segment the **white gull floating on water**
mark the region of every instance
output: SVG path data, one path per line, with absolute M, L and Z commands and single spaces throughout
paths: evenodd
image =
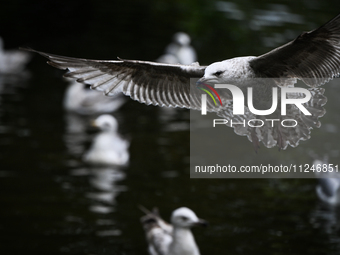
M 179 32 L 173 35 L 173 42 L 168 45 L 165 50 L 165 54 L 161 56 L 157 59 L 157 62 L 172 64 L 180 64 L 189 65 L 197 61 L 197 55 L 195 50 L 190 44 L 191 40 L 189 35 L 183 32 Z
M 68 86 L 65 92 L 63 105 L 66 110 L 77 113 L 83 115 L 89 115 L 99 113 L 110 113 L 115 111 L 121 107 L 125 103 L 125 98 L 120 95 L 116 95 L 113 97 L 107 97 L 103 96 L 100 92 L 92 90 L 86 88 L 84 84 L 77 82 L 72 80 L 72 81 Z
M 318 180 L 318 184 L 316 190 L 317 195 L 321 201 L 329 205 L 334 206 L 340 206 L 340 174 L 335 166 L 330 167 L 330 164 L 326 161 L 314 160 L 313 165 L 314 169 L 316 169 L 315 173 Z
M 261 107 L 267 107 L 272 101 L 271 94 L 268 94 L 269 87 L 293 87 L 297 80 L 301 80 L 312 88 L 311 95 L 316 94 L 308 103 L 309 110 L 313 112 L 313 116 L 305 116 L 295 107 L 289 116 L 297 116 L 298 124 L 295 128 L 284 130 L 278 125 L 261 129 L 257 127 L 249 127 L 245 129 L 234 130 L 237 134 L 247 136 L 257 149 L 260 141 L 267 147 L 277 146 L 284 149 L 289 145 L 294 147 L 298 145 L 300 140 L 306 140 L 310 138 L 310 130 L 321 125 L 318 119 L 326 112 L 322 107 L 327 100 L 323 96 L 324 90 L 316 87 L 324 84 L 340 74 L 340 14 L 327 23 L 312 31 L 303 33 L 294 40 L 265 54 L 257 57 L 251 56 L 235 58 L 213 63 L 208 66 L 201 66 L 197 63 L 189 65 L 177 64 L 168 64 L 145 61 L 129 60 L 95 60 L 66 57 L 37 51 L 30 49 L 25 50 L 36 52 L 49 59 L 48 63 L 57 68 L 70 70 L 64 76 L 76 78 L 78 82 L 84 82 L 91 85 L 92 89 L 102 91 L 107 95 L 114 95 L 122 93 L 142 103 L 162 106 L 187 108 L 197 110 L 201 110 L 201 102 L 200 97 L 202 92 L 189 82 L 190 78 L 200 78 L 198 83 L 221 84 L 234 84 L 242 89 L 246 89 L 244 82 L 248 80 L 254 80 L 249 86 L 256 86 L 255 78 L 270 78 L 270 85 L 261 85 L 254 93 L 254 102 L 257 101 Z M 224 107 L 220 106 L 216 107 L 208 101 L 208 111 L 216 112 L 218 116 L 228 119 L 232 119 L 229 108 L 232 104 L 232 100 L 226 96 L 222 100 Z M 269 116 L 273 119 L 283 118 L 282 115 Z M 244 119 L 258 117 L 245 114 Z
M 93 140 L 92 144 L 88 152 L 84 156 L 84 161 L 92 164 L 105 165 L 126 165 L 129 160 L 129 154 L 128 150 L 129 146 L 129 142 L 121 138 L 117 132 L 118 126 L 118 122 L 112 115 L 105 114 L 98 117 L 94 122 L 94 126 L 100 128 L 100 133 L 95 136 Z
M 190 228 L 194 226 L 206 226 L 207 224 L 206 220 L 199 219 L 193 211 L 188 208 L 184 207 L 179 208 L 173 211 L 171 218 L 171 225 L 164 221 L 159 215 L 157 209 L 154 209 L 152 213 L 142 207 L 140 208 L 147 214 L 141 218 L 141 219 L 148 243 L 150 255 L 199 255 L 200 253 Z
M 31 54 L 17 50 L 5 50 L 3 40 L 0 36 L 0 74 L 18 74 L 22 75 L 27 63 L 28 63 L 31 58 Z

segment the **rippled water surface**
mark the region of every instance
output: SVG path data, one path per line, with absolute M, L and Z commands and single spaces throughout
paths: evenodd
M 96 132 L 88 123 L 97 116 L 84 117 L 64 111 L 62 105 L 63 97 L 67 82 L 62 79 L 63 72 L 46 65 L 43 58 L 35 56 L 29 66 L 26 75 L 14 76 L 0 75 L 0 252 L 4 254 L 147 254 L 147 246 L 139 219 L 143 215 L 137 206 L 141 204 L 148 208 L 158 206 L 165 219 L 169 219 L 171 211 L 185 205 L 210 222 L 209 228 L 193 230 L 202 254 L 340 254 L 339 209 L 326 207 L 318 201 L 315 192 L 316 179 L 190 179 L 189 111 L 182 109 L 171 110 L 140 104 L 131 100 L 113 114 L 118 120 L 120 134 L 131 142 L 129 165 L 122 167 L 94 167 L 83 163 L 82 158 Z M 190 34 L 201 65 L 241 55 L 259 55 L 294 38 L 302 31 L 313 29 L 340 13 L 340 4 L 336 1 L 237 1 L 233 2 L 215 1 L 126 1 L 98 2 L 86 1 L 67 3 L 48 1 L 37 1 L 29 3 L 23 2 L 2 4 L 0 15 L 1 24 L 7 24 L 1 32 L 7 49 L 25 45 L 56 54 L 102 59 L 113 59 L 117 56 L 129 59 L 155 60 L 161 54 L 175 32 L 184 31 Z M 312 138 L 296 147 L 281 151 L 262 147 L 256 155 L 249 140 L 233 133 L 231 129 L 226 130 L 227 143 L 225 155 L 233 163 L 251 164 L 264 160 L 273 164 L 292 162 L 297 164 L 312 163 L 313 155 L 328 156 L 330 163 L 339 164 L 340 90 L 338 82 L 325 85 L 328 101 L 326 105 L 327 114 L 321 119 L 322 127 L 312 131 Z

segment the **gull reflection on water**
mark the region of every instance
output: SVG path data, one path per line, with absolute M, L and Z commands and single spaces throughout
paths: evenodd
M 112 213 L 116 211 L 117 204 L 116 199 L 120 193 L 128 190 L 129 189 L 125 186 L 118 183 L 125 179 L 125 174 L 120 168 L 106 167 L 97 167 L 93 168 L 89 167 L 90 168 L 81 168 L 72 170 L 71 173 L 72 176 L 87 176 L 91 189 L 87 189 L 83 194 L 89 201 L 89 211 L 98 215 L 96 222 L 97 227 L 96 234 L 99 236 L 118 235 L 122 232 L 120 230 L 115 228 L 115 221 L 112 216 Z M 108 219 L 107 215 L 110 216 Z
M 340 228 L 340 208 L 332 206 L 319 202 L 311 213 L 310 216 L 310 222 L 314 228 L 319 230 L 322 233 L 326 234 L 328 239 L 329 245 L 334 246 L 336 250 L 340 250 L 340 238 L 339 234 Z
M 125 174 L 118 169 L 108 168 L 91 168 L 90 171 L 90 177 L 89 181 L 91 185 L 95 188 L 95 191 L 87 192 L 86 197 L 90 198 L 95 203 L 91 206 L 90 210 L 94 212 L 105 213 L 114 211 L 114 207 L 116 203 L 116 198 L 120 192 L 128 190 L 125 186 L 117 185 L 116 183 L 121 180 L 125 179 Z
M 90 123 L 89 117 L 85 117 L 75 113 L 67 112 L 65 115 L 65 120 L 66 124 L 64 138 L 64 143 L 67 148 L 69 154 L 76 157 L 80 157 L 84 152 L 86 148 L 86 143 L 90 141 L 91 137 L 87 132 L 88 127 L 88 123 Z

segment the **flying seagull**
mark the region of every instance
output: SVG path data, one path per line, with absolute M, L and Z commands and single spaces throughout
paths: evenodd
M 325 112 L 322 107 L 327 100 L 323 96 L 323 89 L 317 88 L 340 74 L 340 14 L 327 23 L 312 31 L 303 33 L 294 40 L 286 44 L 258 57 L 252 56 L 240 57 L 229 59 L 206 66 L 200 66 L 197 62 L 190 65 L 158 63 L 154 62 L 122 59 L 114 60 L 96 60 L 66 57 L 42 52 L 31 49 L 26 50 L 35 52 L 49 59 L 48 64 L 60 69 L 70 71 L 64 76 L 74 78 L 79 82 L 90 84 L 92 89 L 102 91 L 108 96 L 122 93 L 142 103 L 168 107 L 177 107 L 201 110 L 200 90 L 196 86 L 189 82 L 190 78 L 198 78 L 198 84 L 235 84 L 241 87 L 242 81 L 257 78 L 271 78 L 276 81 L 271 86 L 292 86 L 300 79 L 311 88 L 315 96 L 309 106 L 316 114 L 310 119 L 301 116 L 297 127 L 289 131 L 281 130 L 277 127 L 260 130 L 253 128 L 234 130 L 238 135 L 245 135 L 257 146 L 261 140 L 266 147 L 278 146 L 284 149 L 289 145 L 297 146 L 300 140 L 310 139 L 310 129 L 321 126 L 318 120 Z M 257 94 L 253 93 L 262 107 L 271 102 L 271 98 L 265 93 L 267 89 L 263 86 Z M 210 104 L 207 110 L 215 112 L 220 116 L 230 118 L 230 113 L 228 109 L 221 106 L 215 107 Z M 230 97 L 222 100 L 223 105 L 231 106 Z M 290 115 L 299 115 L 298 111 L 293 111 Z
M 190 255 L 199 255 L 200 253 L 190 228 L 194 226 L 206 226 L 207 224 L 206 220 L 199 219 L 191 209 L 184 207 L 179 208 L 173 211 L 171 218 L 171 224 L 169 224 L 160 217 L 157 209 L 155 209 L 151 212 L 142 207 L 141 208 L 146 214 L 141 219 L 146 235 L 150 255 L 181 255 L 185 254 Z

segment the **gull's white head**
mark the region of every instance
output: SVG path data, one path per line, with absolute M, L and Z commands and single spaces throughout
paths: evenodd
M 204 76 L 198 81 L 212 84 L 217 84 L 221 83 L 222 80 L 228 70 L 226 64 L 225 66 L 223 62 L 215 62 L 207 67 L 205 70 Z
M 117 131 L 118 127 L 118 123 L 116 119 L 111 115 L 107 114 L 105 114 L 100 116 L 94 120 L 93 125 L 97 127 L 103 131 Z
M 176 33 L 173 37 L 173 41 L 178 44 L 184 46 L 189 45 L 191 41 L 190 36 L 187 34 L 183 32 L 180 32 Z
M 213 63 L 206 68 L 204 76 L 198 81 L 202 83 L 219 84 L 234 82 L 238 80 L 236 79 L 252 78 L 254 77 L 254 73 L 252 69 L 251 69 L 249 65 L 249 61 L 256 57 L 240 57 L 236 58 L 230 59 L 224 61 L 218 62 Z
M 174 227 L 185 228 L 190 228 L 194 226 L 199 225 L 206 226 L 207 224 L 208 223 L 204 220 L 198 218 L 194 212 L 190 209 L 185 207 L 181 207 L 173 211 L 171 218 L 171 223 L 172 223 Z

